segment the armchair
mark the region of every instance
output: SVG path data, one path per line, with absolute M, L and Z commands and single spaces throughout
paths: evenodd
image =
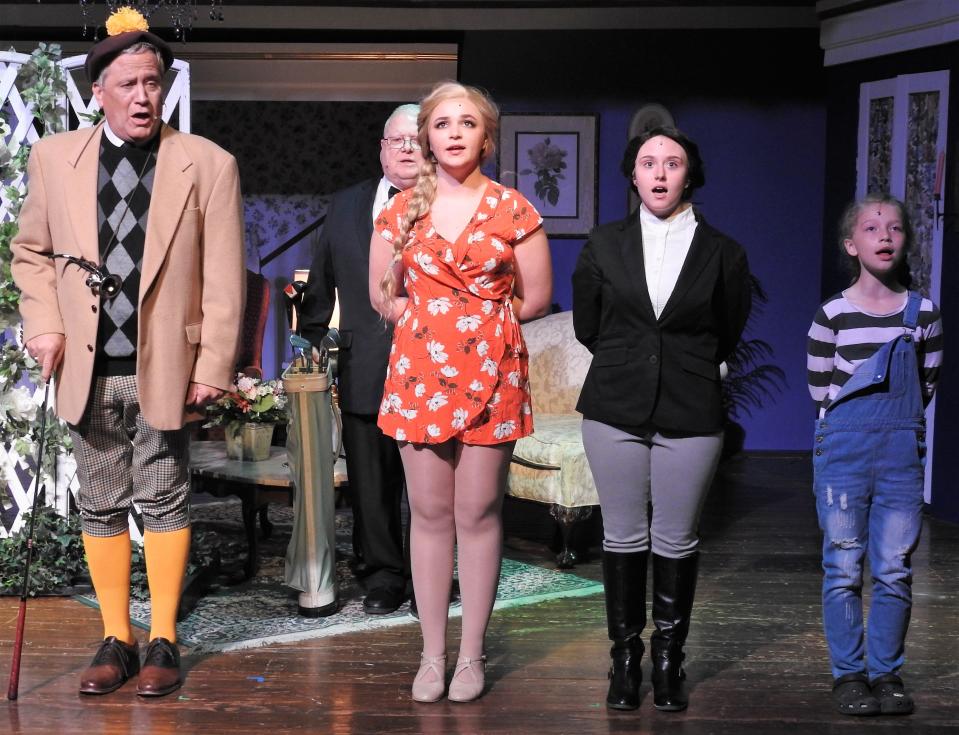
M 571 533 L 575 524 L 589 517 L 599 500 L 583 447 L 581 433 L 581 416 L 574 410 L 592 355 L 574 337 L 571 312 L 567 311 L 553 314 L 523 325 L 523 332 L 529 353 L 529 376 L 534 412 L 534 433 L 516 443 L 507 478 L 507 493 L 513 497 L 549 504 L 551 516 L 558 522 L 564 547 L 556 558 L 559 568 L 571 568 L 577 562 L 576 553 L 570 547 Z

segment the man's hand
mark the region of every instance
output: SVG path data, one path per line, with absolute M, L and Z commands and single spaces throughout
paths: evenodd
M 224 391 L 218 388 L 195 382 L 190 382 L 188 388 L 185 406 L 193 407 L 199 410 L 203 409 L 209 404 L 216 400 L 222 395 Z
M 65 344 L 65 338 L 63 334 L 55 333 L 47 333 L 36 336 L 26 343 L 27 352 L 41 364 L 43 382 L 47 382 L 52 373 L 61 363 L 63 356 Z

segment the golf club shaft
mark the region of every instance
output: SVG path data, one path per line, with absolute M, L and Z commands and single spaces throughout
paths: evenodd
M 7 696 L 8 700 L 12 701 L 18 698 L 19 679 L 29 585 L 29 577 L 33 554 L 33 541 L 38 500 L 40 493 L 40 480 L 42 473 L 42 465 L 49 390 L 49 381 L 45 386 L 43 403 L 41 409 L 41 420 L 36 462 L 34 491 L 27 544 L 27 552 L 20 601 Z

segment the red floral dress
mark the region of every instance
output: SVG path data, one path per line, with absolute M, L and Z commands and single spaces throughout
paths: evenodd
M 402 259 L 408 306 L 396 324 L 378 423 L 383 432 L 401 441 L 439 444 L 453 437 L 467 444 L 491 445 L 515 440 L 532 432 L 533 427 L 528 379 L 528 354 L 511 302 L 514 280 L 513 244 L 540 227 L 543 221 L 536 209 L 518 192 L 490 180 L 478 208 L 455 242 L 448 242 L 435 231 L 429 212 L 413 225 Z M 392 198 L 374 222 L 377 233 L 392 243 L 400 215 L 405 212 L 412 190 L 405 191 Z

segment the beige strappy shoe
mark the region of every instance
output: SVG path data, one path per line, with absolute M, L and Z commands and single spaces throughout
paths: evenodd
M 485 672 L 487 657 L 484 655 L 477 658 L 458 657 L 448 693 L 449 701 L 460 702 L 469 702 L 475 700 L 482 694 L 485 683 Z
M 447 655 L 428 657 L 421 654 L 421 663 L 412 686 L 412 699 L 419 702 L 432 703 L 441 699 L 445 691 L 445 670 Z

